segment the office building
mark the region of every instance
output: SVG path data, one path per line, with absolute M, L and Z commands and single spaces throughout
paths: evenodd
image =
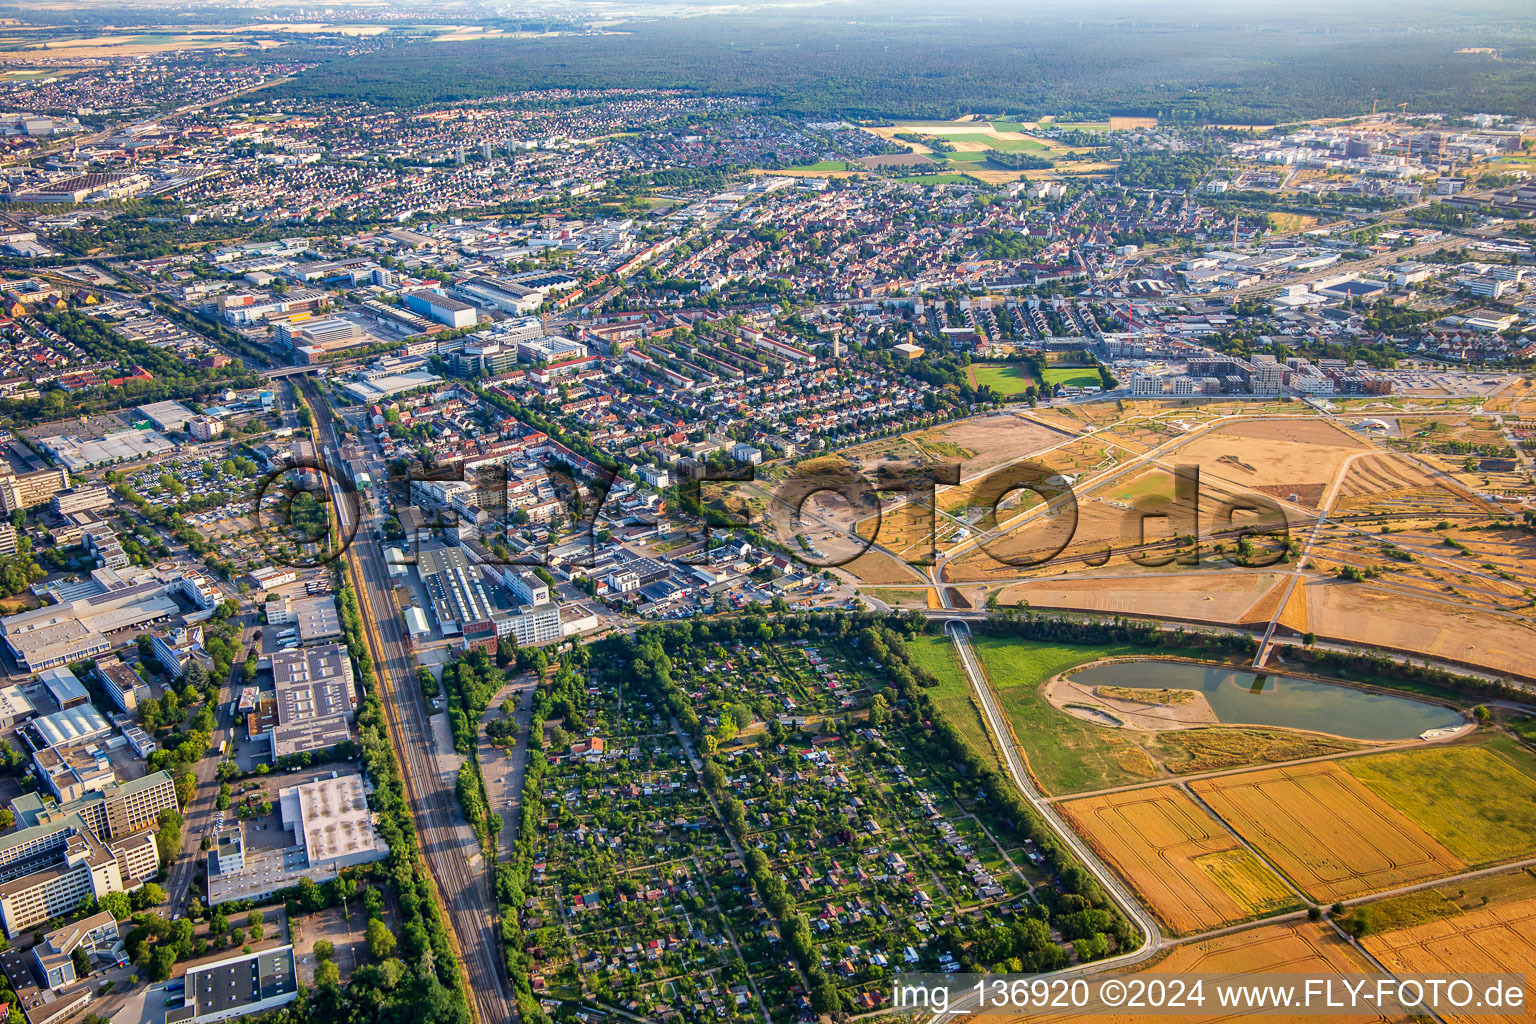
M 182 1006 L 168 1010 L 165 1015 L 165 1024 L 209 1024 L 276 1009 L 294 1001 L 298 995 L 298 985 L 292 945 L 237 956 L 188 969 L 184 977 L 184 1002 Z
M 51 499 L 52 511 L 62 516 L 73 512 L 94 511 L 109 507 L 113 504 L 113 495 L 111 490 L 104 485 L 92 486 L 87 485 L 74 487 L 56 492 Z
M 41 942 L 35 945 L 30 952 L 34 977 L 42 988 L 60 990 L 77 980 L 72 954 L 78 949 L 115 960 L 122 943 L 118 925 L 111 913 L 103 911 L 44 934 Z
M 200 625 L 177 627 L 154 634 L 151 639 L 153 652 L 164 671 L 174 679 L 182 679 L 192 662 L 202 664 L 205 669 L 211 666 L 212 660 L 203 647 L 203 631 Z
M 70 486 L 68 471 L 63 468 L 51 468 L 21 474 L 11 473 L 0 473 L 0 513 L 7 516 L 19 508 L 31 508 L 50 503 L 54 495 Z
M 140 699 L 149 695 L 148 687 L 132 668 L 114 656 L 106 659 L 97 659 L 93 671 L 110 700 L 124 713 L 130 713 L 136 710 Z

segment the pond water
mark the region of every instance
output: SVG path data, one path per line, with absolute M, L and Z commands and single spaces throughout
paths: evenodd
M 1184 689 L 1202 692 L 1219 722 L 1224 724 L 1270 726 L 1316 731 L 1358 740 L 1397 740 L 1414 738 L 1429 730 L 1460 727 L 1466 719 L 1454 710 L 1423 701 L 1283 675 L 1243 671 L 1182 662 L 1156 660 L 1107 663 L 1071 674 L 1071 681 L 1086 686 L 1113 686 L 1141 689 Z

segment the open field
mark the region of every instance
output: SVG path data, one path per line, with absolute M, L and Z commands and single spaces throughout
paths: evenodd
M 1509 738 L 1497 737 L 1480 744 L 1468 744 L 1350 759 L 1341 763 L 1350 773 L 1466 863 L 1481 866 L 1530 855 L 1536 847 L 1536 761 Z
M 1215 726 L 1214 727 L 1167 731 L 1156 736 L 1157 756 L 1167 770 L 1175 774 L 1193 774 L 1267 763 L 1275 763 L 1356 750 L 1360 745 L 1347 740 L 1315 734 L 1256 728 Z
M 1053 576 L 1005 587 L 998 600 L 1001 605 L 1017 605 L 1028 602 L 1031 606 L 1114 613 L 1167 616 L 1195 622 L 1234 624 L 1258 620 L 1258 615 L 1249 613 L 1281 579 L 1277 572 L 1225 569 L 1190 572 L 1179 574 L 1148 572 L 1111 578 L 1074 580 L 1071 576 Z M 1086 571 L 1080 564 L 1072 568 L 1077 574 Z
M 1058 807 L 1084 838 L 1132 885 L 1152 912 L 1174 933 L 1186 934 L 1296 908 L 1300 904 L 1280 879 L 1179 788 L 1167 786 L 1075 800 Z
M 1367 449 L 1365 444 L 1350 434 L 1321 420 L 1292 419 L 1284 420 L 1241 420 L 1225 423 L 1179 447 L 1168 459 L 1200 466 L 1202 477 L 1218 477 L 1244 488 L 1288 498 L 1295 493 L 1303 504 L 1314 505 L 1349 455 Z
M 1034 778 L 1045 793 L 1080 793 L 1155 777 L 1157 770 L 1149 755 L 1119 730 L 1107 730 L 1068 716 L 1051 706 L 1042 693 L 1042 684 L 1055 675 L 1090 660 L 1140 652 L 1123 646 L 1080 646 L 1040 643 L 1003 638 L 979 637 L 973 645 Z
M 1398 810 L 1379 797 L 1337 763 L 1325 762 L 1261 770 L 1189 783 L 1193 791 L 1305 893 L 1322 902 L 1357 896 L 1464 870 L 1467 865 Z
M 1307 627 L 1325 638 L 1347 640 L 1486 667 L 1495 671 L 1527 675 L 1530 671 L 1530 651 L 1536 648 L 1536 629 L 1530 622 L 1469 608 L 1461 601 L 1420 599 L 1398 592 L 1329 580 L 1312 580 L 1304 586 Z
M 958 661 L 953 642 L 945 636 L 922 635 L 907 641 L 908 649 L 915 664 L 933 674 L 940 684 L 928 692 L 943 715 L 955 726 L 977 754 L 1004 772 L 1003 762 L 986 729 L 979 709 Z
M 1088 387 L 1101 385 L 1102 380 L 1097 370 L 1091 367 L 1047 367 L 1044 372 L 1045 384 L 1053 385 Z
M 1289 973 L 1322 976 L 1368 973 L 1373 968 L 1349 943 L 1323 924 L 1301 921 L 1259 927 L 1173 947 L 1164 954 L 1138 965 L 1132 973 L 1168 975 L 1252 973 Z M 1266 1016 L 1262 1020 L 1280 1022 L 1323 1019 L 1333 1024 L 1379 1024 L 1406 1019 L 1373 1014 L 1353 1016 L 1306 1017 Z M 1084 1019 L 1080 1013 L 1065 1012 L 1056 1014 L 1031 1013 L 1027 1017 L 993 1018 L 1004 1024 L 1080 1024 Z M 1207 1003 L 1209 1011 L 1168 1018 L 1186 1024 L 1227 1024 L 1245 1017 Z M 1150 1017 L 1131 1013 L 1093 1016 L 1095 1024 L 1144 1024 Z
M 1405 974 L 1431 974 L 1439 972 L 1515 973 L 1529 975 L 1536 970 L 1536 880 L 1527 872 L 1510 875 L 1495 875 L 1352 908 L 1351 917 L 1364 915 L 1368 930 L 1361 944 L 1389 970 Z M 1444 1019 L 1457 1022 L 1491 1018 L 1451 1014 Z
M 1002 463 L 1030 455 L 1066 439 L 1065 434 L 1012 413 L 997 413 L 990 415 L 969 418 L 905 436 L 911 449 L 919 455 L 944 461 L 961 461 L 962 480 L 969 480 Z

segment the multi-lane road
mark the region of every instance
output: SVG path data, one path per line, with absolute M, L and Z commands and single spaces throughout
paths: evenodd
M 462 821 L 452 778 L 445 776 L 396 610 L 384 554 L 368 523 L 353 523 L 357 511 L 336 479 L 329 480 L 344 539 L 357 527 L 344 559 L 356 593 L 390 735 L 402 773 L 406 794 L 421 844 L 464 968 L 471 1008 L 480 1024 L 501 1024 L 515 1019 L 511 988 L 505 976 L 499 925 L 487 867 L 471 829 Z M 329 405 L 311 380 L 302 389 L 314 415 L 317 442 L 334 458 L 339 449 Z

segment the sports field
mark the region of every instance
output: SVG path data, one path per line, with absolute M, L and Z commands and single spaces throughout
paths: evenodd
M 1102 380 L 1096 368 L 1088 367 L 1047 367 L 1044 372 L 1045 383 L 1051 385 L 1075 386 L 1080 387 L 1101 386 Z
M 967 368 L 968 376 L 972 384 L 977 387 L 990 387 L 998 393 L 1005 396 L 1023 394 L 1027 388 L 1038 384 L 1027 363 L 1019 362 L 1004 363 L 973 363 Z
M 1536 765 L 1528 751 L 1502 736 L 1480 745 L 1461 745 L 1383 754 L 1340 762 L 1349 772 L 1467 864 L 1486 865 L 1531 855 L 1536 849 L 1536 779 L 1532 775 Z
M 1316 900 L 1325 902 L 1362 895 L 1462 871 L 1468 866 L 1422 828 L 1378 796 L 1335 761 L 1262 770 L 1191 782 L 1191 789 L 1298 887 Z
M 1085 839 L 1129 882 L 1156 917 L 1172 932 L 1186 934 L 1269 915 L 1301 905 L 1276 874 L 1245 848 L 1221 825 L 1177 787 L 1165 786 L 1075 800 L 1059 805 L 1062 812 Z

